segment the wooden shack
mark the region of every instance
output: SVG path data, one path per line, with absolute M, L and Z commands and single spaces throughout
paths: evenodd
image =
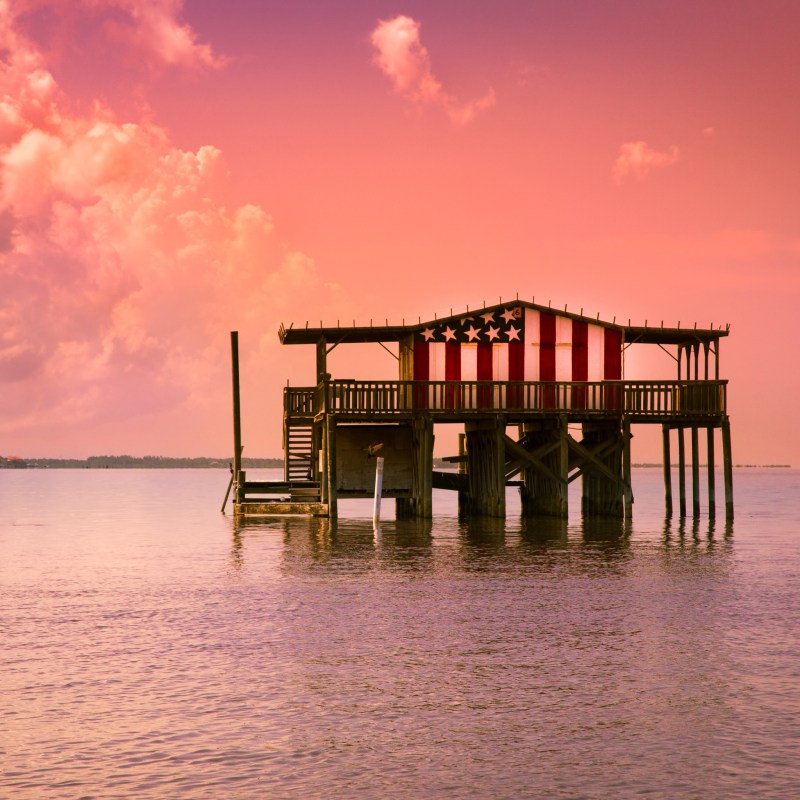
M 431 517 L 433 488 L 457 491 L 461 513 L 504 517 L 507 485 L 519 487 L 523 515 L 568 515 L 568 484 L 582 479 L 582 513 L 630 517 L 632 509 L 631 462 L 631 425 L 661 425 L 666 506 L 672 514 L 671 445 L 673 430 L 677 437 L 680 515 L 687 515 L 685 433 L 689 431 L 693 515 L 700 515 L 700 430 L 705 430 L 708 511 L 713 517 L 716 507 L 714 468 L 716 430 L 721 432 L 726 518 L 733 516 L 730 428 L 727 412 L 727 382 L 719 376 L 719 344 L 729 328 L 626 326 L 518 299 L 417 324 L 320 327 L 281 325 L 278 335 L 283 345 L 309 345 L 314 347 L 316 385 L 284 388 L 283 436 L 285 460 L 284 481 L 270 484 L 248 482 L 238 463 L 234 465 L 236 514 L 307 513 L 335 516 L 340 498 L 373 497 L 374 466 L 368 449 L 378 443 L 386 460 L 382 496 L 396 499 L 398 517 Z M 328 371 L 328 355 L 335 347 L 378 342 L 396 358 L 397 376 L 381 381 L 337 378 Z M 675 374 L 662 380 L 631 380 L 624 370 L 626 350 L 635 344 L 662 348 L 674 358 Z M 445 459 L 458 465 L 458 471 L 433 468 L 433 444 L 437 424 L 461 424 L 459 452 Z M 238 358 L 234 339 L 234 449 L 240 454 L 238 427 Z

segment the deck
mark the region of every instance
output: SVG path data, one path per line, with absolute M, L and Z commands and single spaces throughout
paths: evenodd
M 566 414 L 571 421 L 577 422 L 626 416 L 631 423 L 695 423 L 702 425 L 716 422 L 727 415 L 727 380 L 671 381 L 528 382 L 440 381 L 425 382 L 333 380 L 314 387 L 287 387 L 284 391 L 284 410 L 287 423 L 306 421 L 333 413 L 342 421 L 398 421 L 424 415 L 441 422 L 459 422 L 500 413 L 511 423 Z

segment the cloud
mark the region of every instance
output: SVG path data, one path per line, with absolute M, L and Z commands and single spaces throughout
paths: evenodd
M 106 35 L 161 64 L 186 68 L 220 68 L 226 61 L 214 53 L 209 45 L 198 41 L 195 33 L 190 26 L 179 20 L 185 0 L 17 0 L 11 13 L 9 0 L 0 0 L 6 6 L 6 13 L 0 15 L 9 19 L 45 6 L 50 13 L 59 13 L 63 15 L 90 14 L 103 20 Z
M 432 72 L 430 55 L 420 40 L 420 23 L 408 16 L 400 15 L 389 20 L 380 21 L 371 34 L 370 40 L 375 50 L 375 62 L 391 80 L 397 92 L 406 96 L 417 106 L 437 106 L 442 107 L 454 124 L 463 125 L 472 121 L 479 112 L 493 106 L 495 102 L 495 92 L 491 88 L 483 97 L 467 103 L 459 102 L 445 91 L 442 85 Z
M 25 432 L 64 431 L 82 425 L 91 431 L 102 419 L 129 420 L 141 414 L 171 414 L 180 421 L 187 409 L 214 402 L 228 382 L 227 331 L 237 329 L 264 348 L 276 347 L 279 316 L 302 290 L 306 310 L 316 312 L 339 289 L 320 280 L 313 258 L 282 245 L 270 214 L 254 203 L 231 207 L 222 200 L 226 175 L 222 152 L 208 143 L 193 151 L 180 148 L 165 130 L 148 119 L 119 121 L 111 109 L 97 101 L 89 111 L 73 112 L 34 43 L 21 34 L 0 0 L 0 285 L 0 390 L 4 399 L 0 433 L 6 441 Z M 178 6 L 163 2 L 162 10 Z
M 629 178 L 641 180 L 647 177 L 651 169 L 669 166 L 679 161 L 679 152 L 677 147 L 673 146 L 666 152 L 661 152 L 654 149 L 645 142 L 641 141 L 629 142 L 622 144 L 613 169 L 613 178 L 618 184 Z

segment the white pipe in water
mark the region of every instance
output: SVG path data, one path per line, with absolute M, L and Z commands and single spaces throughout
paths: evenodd
M 380 521 L 380 509 L 382 489 L 383 478 L 384 458 L 379 456 L 376 459 L 376 468 L 375 489 L 374 504 L 373 521 L 375 525 L 378 525 Z

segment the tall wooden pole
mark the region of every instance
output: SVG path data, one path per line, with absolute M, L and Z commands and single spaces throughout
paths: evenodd
M 707 429 L 707 452 L 708 506 L 709 517 L 714 518 L 716 513 L 715 486 L 715 464 L 714 441 L 714 427 L 710 426 Z
M 725 492 L 726 514 L 726 520 L 730 522 L 734 519 L 732 480 L 732 457 L 731 448 L 730 425 L 729 419 L 725 417 L 721 425 L 723 452 L 723 463 Z
M 682 518 L 686 516 L 686 487 L 685 464 L 685 446 L 684 429 L 682 426 L 677 428 L 678 438 L 679 472 L 679 513 Z
M 231 331 L 231 340 L 232 378 L 233 400 L 233 437 L 234 441 L 233 472 L 233 479 L 235 484 L 238 484 L 241 467 L 241 454 L 242 450 L 241 441 L 240 391 L 239 382 L 238 331 Z M 235 494 L 235 500 L 239 499 Z
M 673 511 L 672 487 L 671 474 L 670 434 L 670 428 L 666 425 L 662 425 L 663 452 L 663 468 L 664 478 L 665 496 L 666 516 L 671 518 Z
M 697 426 L 692 426 L 691 430 L 692 484 L 693 517 L 700 517 L 700 490 L 699 467 L 699 434 Z
M 622 421 L 622 435 L 623 457 L 622 461 L 623 471 L 623 478 L 625 483 L 624 496 L 624 516 L 627 521 L 630 521 L 632 517 L 632 508 L 633 502 L 631 464 L 631 440 L 630 421 L 626 415 Z

